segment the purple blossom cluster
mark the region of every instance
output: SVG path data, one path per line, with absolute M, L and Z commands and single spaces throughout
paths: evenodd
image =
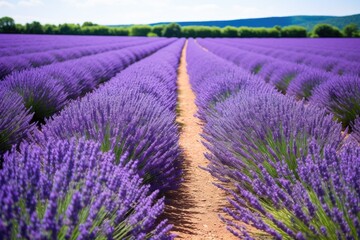
M 360 50 L 358 46 L 358 39 L 320 39 L 287 39 L 285 38 L 281 39 L 277 38 L 262 40 L 264 39 L 221 39 L 229 45 L 233 45 L 237 47 L 244 45 L 256 51 L 261 49 L 271 54 L 276 49 L 295 53 L 294 55 L 306 54 L 309 56 L 317 56 L 333 58 L 338 58 L 346 60 L 352 62 L 357 62 L 357 60 L 360 56 Z M 281 55 L 283 53 L 278 53 Z
M 4 80 L 4 98 L 13 91 L 13 98 L 3 106 L 12 106 L 10 101 L 21 103 L 23 114 L 18 116 L 21 125 L 25 117 L 28 124 L 32 116 L 25 107 L 24 96 L 29 99 L 41 99 L 56 93 L 59 98 L 61 91 L 66 93 L 66 86 L 56 79 L 71 77 L 76 80 L 76 76 L 81 76 L 81 70 L 100 82 L 96 77 L 102 76 L 110 80 L 85 96 L 68 102 L 58 114 L 49 119 L 38 129 L 32 127 L 27 140 L 11 151 L 4 154 L 4 163 L 0 173 L 0 238 L 47 239 L 173 239 L 169 232 L 172 226 L 160 217 L 164 209 L 164 198 L 160 198 L 167 190 L 176 189 L 181 181 L 181 166 L 180 149 L 178 143 L 178 128 L 175 121 L 176 115 L 177 68 L 184 40 L 163 39 L 128 50 L 109 58 L 105 57 L 97 62 L 92 59 L 92 65 L 76 66 L 72 75 L 54 68 L 50 79 L 38 83 L 29 75 L 23 78 L 23 84 L 13 81 Z M 32 92 L 22 89 L 27 80 L 33 83 L 33 89 L 40 91 L 51 83 L 53 87 L 35 98 Z M 112 65 L 125 67 L 136 61 L 138 61 L 116 75 Z M 19 124 L 7 128 L 17 130 Z M 38 69 L 50 69 L 55 64 Z M 68 94 L 63 100 L 69 100 Z M 15 137 L 20 138 L 20 132 Z
M 223 183 L 216 185 L 231 194 L 228 199 L 231 207 L 224 207 L 225 216 L 221 216 L 229 231 L 239 238 L 252 239 L 245 223 L 277 239 L 357 239 L 360 235 L 360 219 L 359 204 L 360 200 L 358 175 L 360 160 L 359 156 L 360 148 L 352 142 L 345 143 L 346 132 L 342 134 L 342 125 L 333 120 L 333 115 L 327 113 L 326 109 L 294 99 L 278 92 L 260 78 L 238 67 L 203 49 L 194 40 L 190 40 L 187 55 L 190 80 L 197 96 L 197 102 L 204 121 L 204 143 L 210 152 L 205 155 L 210 162 L 206 169 Z M 215 85 L 223 83 L 214 76 L 224 76 L 224 72 L 236 72 L 228 82 L 238 82 L 241 88 L 225 89 Z M 210 92 L 216 101 L 201 101 Z M 247 73 L 248 81 L 241 79 Z M 216 96 L 224 96 L 220 100 Z M 196 61 L 197 67 L 193 66 Z
M 11 149 L 11 146 L 18 143 L 22 138 L 26 136 L 28 132 L 32 130 L 33 126 L 30 122 L 32 117 L 32 116 L 23 104 L 22 99 L 18 94 L 10 93 L 4 89 L 0 87 L 0 156 L 6 151 Z
M 108 80 L 122 70 L 133 63 L 151 54 L 175 40 L 159 40 L 150 43 L 86 57 L 49 65 L 43 67 L 16 72 L 6 77 L 5 80 L 0 82 L 0 88 L 4 92 L 2 96 L 16 95 L 21 97 L 21 106 L 25 106 L 32 113 L 32 118 L 25 117 L 22 107 L 17 104 L 6 102 L 2 103 L 0 111 L 5 111 L 12 114 L 12 116 L 20 116 L 24 122 L 21 129 L 25 132 L 24 126 L 31 126 L 30 122 L 44 122 L 44 118 L 49 117 L 60 110 L 67 104 L 69 100 L 77 98 L 94 89 L 100 84 Z M 8 149 L 10 144 L 15 144 L 14 139 L 21 140 L 19 133 L 16 131 L 14 132 L 9 129 L 1 130 L 13 136 L 6 137 L 0 143 L 2 149 Z M 1 115 L 1 121 L 8 122 L 7 115 L 4 115 L 4 121 Z M 4 128 L 8 125 L 3 124 Z
M 115 155 L 108 153 L 101 153 L 99 144 L 92 141 L 70 139 L 69 141 L 49 140 L 43 147 L 33 144 L 22 143 L 19 153 L 15 149 L 4 155 L 4 167 L 0 172 L 0 233 L 1 239 L 118 239 L 143 239 L 147 236 L 153 239 L 168 239 L 173 237 L 166 235 L 170 227 L 165 221 L 157 222 L 157 217 L 162 213 L 164 206 L 164 198 L 156 200 L 157 192 L 149 192 L 149 185 L 142 185 L 142 179 L 136 174 L 137 162 L 120 167 L 115 164 Z
M 181 172 L 179 158 L 180 150 L 178 144 L 178 130 L 175 123 L 176 113 L 176 90 L 177 66 L 183 41 L 180 40 L 149 57 L 131 66 L 113 78 L 106 84 L 95 91 L 76 101 L 71 102 L 59 115 L 50 120 L 42 127 L 42 131 L 35 137 L 39 143 L 43 143 L 52 138 L 61 139 L 69 139 L 73 137 L 83 137 L 94 140 L 100 143 L 103 151 L 114 151 L 118 163 L 123 153 L 129 153 L 121 164 L 125 164 L 130 161 L 139 161 L 139 174 L 146 183 L 151 183 L 153 188 L 163 191 L 176 188 L 180 182 Z
M 312 102 L 324 108 L 333 113 L 338 120 L 342 122 L 344 126 L 350 125 L 360 113 L 360 78 L 345 76 L 339 79 L 332 79 L 318 86 L 314 91 L 314 93 L 310 100 Z
M 341 121 L 344 127 L 349 126 L 356 116 L 360 114 L 359 105 L 359 95 L 358 85 L 360 82 L 360 64 L 354 59 L 351 60 L 346 58 L 347 54 L 339 54 L 340 61 L 336 58 L 327 56 L 319 56 L 314 53 L 315 56 L 305 57 L 303 53 L 292 51 L 288 49 L 284 50 L 272 48 L 271 43 L 278 43 L 274 40 L 259 40 L 252 43 L 236 39 L 218 39 L 212 40 L 206 39 L 202 39 L 197 41 L 203 46 L 217 55 L 229 61 L 234 63 L 241 68 L 256 75 L 275 86 L 281 93 L 293 96 L 297 99 L 304 99 L 310 103 L 318 105 L 332 113 L 338 121 Z M 299 40 L 288 39 L 289 45 Z M 354 50 L 355 54 L 360 54 L 360 50 Z M 340 47 L 337 42 L 334 46 Z M 267 46 L 261 46 L 261 44 L 267 44 Z M 326 40 L 322 40 L 326 44 Z
M 353 130 L 352 134 L 351 134 L 353 138 L 355 138 L 360 144 L 360 116 L 358 116 L 355 120 L 352 125 L 352 130 Z
M 235 208 L 225 208 L 225 211 L 235 219 L 268 233 L 276 239 L 290 238 L 295 239 L 357 239 L 360 235 L 359 181 L 358 177 L 360 164 L 360 148 L 356 145 L 347 145 L 340 151 L 327 146 L 321 151 L 321 147 L 312 141 L 309 147 L 309 154 L 297 159 L 298 169 L 296 173 L 292 172 L 284 162 L 279 163 L 277 173 L 279 177 L 275 178 L 270 176 L 265 164 L 259 164 L 259 173 L 251 171 L 252 187 L 236 184 L 236 191 L 227 189 L 234 197 L 230 201 Z M 234 221 L 222 218 L 228 225 L 228 229 L 237 236 L 246 236 L 251 239 L 243 226 L 239 225 Z
M 215 56 L 212 52 L 206 52 L 197 46 L 194 42 L 190 40 L 188 46 L 187 69 L 190 76 L 190 80 L 193 90 L 197 93 L 196 103 L 199 108 L 198 116 L 205 121 L 209 111 L 218 103 L 226 100 L 233 93 L 245 89 L 251 90 L 255 88 L 260 92 L 275 92 L 273 88 L 263 82 L 244 70 L 238 68 L 233 64 Z M 199 63 L 206 63 L 207 64 L 201 64 Z
M 354 55 L 354 49 L 336 54 L 339 49 L 333 49 L 335 55 L 326 54 L 325 56 L 318 53 L 310 51 L 308 46 L 303 46 L 299 48 L 299 42 L 297 46 L 299 50 L 295 52 L 293 48 L 284 48 L 284 46 L 291 44 L 292 41 L 298 41 L 293 39 L 285 42 L 280 40 L 283 44 L 283 46 L 279 45 L 277 39 L 270 39 L 266 41 L 256 41 L 248 42 L 237 39 L 226 39 L 222 40 L 217 40 L 218 43 L 235 47 L 241 49 L 241 51 L 249 53 L 249 52 L 264 55 L 273 58 L 303 65 L 318 69 L 323 71 L 341 75 L 346 74 L 360 75 L 360 65 L 356 58 L 352 58 L 348 59 L 349 57 Z M 314 41 L 311 39 L 301 39 L 305 44 L 312 45 Z M 350 41 L 350 44 L 357 44 L 356 41 Z M 341 50 L 343 47 L 344 43 L 338 46 Z M 356 55 L 354 56 L 360 57 L 360 50 Z M 263 42 L 265 42 L 266 46 L 262 46 Z M 324 46 L 318 46 L 318 48 L 324 48 Z M 277 47 L 273 46 L 274 43 Z M 325 45 L 327 43 L 323 41 Z M 338 61 L 340 57 L 341 61 Z
M 7 75 L 13 72 L 17 72 L 26 69 L 38 67 L 45 65 L 48 65 L 53 63 L 66 61 L 83 57 L 102 53 L 117 50 L 128 47 L 139 45 L 143 43 L 150 43 L 153 41 L 145 40 L 140 40 L 136 41 L 127 41 L 116 43 L 103 45 L 87 46 L 81 46 L 63 49 L 50 50 L 42 52 L 29 53 L 6 57 L 0 57 L 0 79 L 2 79 Z
M 11 34 L 2 34 L 0 37 L 0 56 L 5 57 L 23 54 L 38 52 L 45 52 L 51 50 L 65 49 L 82 46 L 109 45 L 116 43 L 136 40 L 141 37 L 119 37 L 85 36 L 74 36 L 68 35 L 64 36 L 60 35 L 33 35 Z

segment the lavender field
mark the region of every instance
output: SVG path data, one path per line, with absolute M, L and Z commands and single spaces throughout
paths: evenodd
M 213 215 L 219 222 L 214 224 L 235 239 L 360 239 L 360 39 L 290 39 L 172 38 L 18 35 L 4 35 L 0 36 L 0 239 L 172 239 L 178 236 L 189 240 L 196 231 L 202 234 L 198 239 L 229 239 L 217 229 L 210 238 L 206 231 L 211 232 L 212 224 L 204 221 Z M 195 172 L 186 168 L 193 156 L 186 149 L 196 148 L 196 144 L 203 144 L 207 149 L 200 153 L 205 159 L 196 170 L 212 176 L 210 182 L 192 186 L 191 174 Z M 181 74 L 186 74 L 191 91 L 195 94 L 196 114 L 180 122 L 190 100 L 179 88 Z M 204 200 L 210 206 L 222 203 L 218 210 L 211 211 L 207 208 L 196 212 L 204 198 L 197 200 L 198 194 L 215 195 L 205 187 L 192 192 L 190 188 L 201 187 L 212 182 L 221 191 L 221 195 Z M 202 141 L 192 139 L 184 133 L 189 121 L 201 126 L 201 132 L 194 132 Z M 176 205 L 178 215 L 168 210 Z M 182 138 L 189 142 L 188 146 L 183 145 Z

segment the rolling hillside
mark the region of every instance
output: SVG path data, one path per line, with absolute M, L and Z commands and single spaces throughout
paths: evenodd
M 360 27 L 360 13 L 355 15 L 345 16 L 340 17 L 330 16 L 298 16 L 278 17 L 256 18 L 248 19 L 244 19 L 217 21 L 211 21 L 177 22 L 182 26 L 192 26 L 196 25 L 201 26 L 216 26 L 221 27 L 230 26 L 241 27 L 239 26 L 258 27 L 272 27 L 276 25 L 284 26 L 295 25 L 303 26 L 310 30 L 315 25 L 319 23 L 328 23 L 341 28 L 350 23 L 357 23 Z M 160 23 L 155 23 L 149 25 L 169 24 L 168 22 L 164 22 Z

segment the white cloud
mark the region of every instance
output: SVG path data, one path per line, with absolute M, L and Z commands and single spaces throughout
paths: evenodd
M 40 0 L 22 0 L 18 2 L 17 5 L 19 6 L 26 7 L 30 7 L 40 5 L 42 4 L 42 1 Z
M 0 0 L 0 7 L 10 7 L 8 8 L 14 7 L 14 3 L 13 5 L 11 2 L 3 0 Z

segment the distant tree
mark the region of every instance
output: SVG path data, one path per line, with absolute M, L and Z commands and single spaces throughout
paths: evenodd
M 0 32 L 5 33 L 14 33 L 16 32 L 16 28 L 14 19 L 10 17 L 5 16 L 5 17 L 0 18 Z
M 181 28 L 179 24 L 175 23 L 171 23 L 167 25 L 166 25 L 163 30 L 162 32 L 162 36 L 167 37 L 181 37 Z
M 238 27 L 239 35 L 240 37 L 245 38 L 255 37 L 256 35 L 254 29 L 249 27 L 240 27 L 239 29 Z
M 31 22 L 33 23 L 26 23 L 25 28 L 26 33 L 35 34 L 40 34 L 44 33 L 43 27 L 40 22 L 36 21 Z
M 202 26 L 195 26 L 194 29 L 195 29 L 195 33 L 196 37 L 205 38 L 211 36 L 212 32 L 212 27 Z
M 165 27 L 165 25 L 156 25 L 152 27 L 151 32 L 156 34 L 158 36 L 162 36 L 162 32 Z
M 148 33 L 151 32 L 151 27 L 147 25 L 135 25 L 130 27 L 130 36 L 147 36 Z
M 93 34 L 96 35 L 110 35 L 109 31 L 109 27 L 103 26 L 94 26 L 90 28 L 94 29 L 93 30 Z
M 182 27 L 181 34 L 182 32 L 182 37 L 189 38 L 195 38 L 196 36 L 196 30 L 194 26 L 184 26 L 186 27 Z
M 342 37 L 341 31 L 336 27 L 333 26 L 329 24 L 318 24 L 314 26 L 313 31 L 313 36 L 318 37 Z
M 222 29 L 218 27 L 211 27 L 211 37 L 222 37 Z
M 238 29 L 234 27 L 230 26 L 227 26 L 223 28 L 222 31 L 222 36 L 225 37 L 232 38 L 240 36 L 238 34 Z
M 98 26 L 98 24 L 95 24 L 91 22 L 87 21 L 83 23 L 81 27 L 87 27 Z
M 18 33 L 26 33 L 25 29 L 26 31 L 26 29 L 24 25 L 20 24 L 15 24 L 15 30 L 16 28 L 15 32 Z
M 64 24 L 60 24 L 58 28 L 59 28 L 59 32 L 60 34 L 69 35 L 77 35 L 81 33 L 81 30 L 80 25 L 76 24 L 70 24 L 66 23 Z
M 158 35 L 157 34 L 153 32 L 149 32 L 147 35 L 147 37 L 158 37 Z
M 296 38 L 307 37 L 307 32 L 306 28 L 299 26 L 288 26 L 281 29 L 281 37 L 290 38 Z
M 351 24 L 346 25 L 343 29 L 344 36 L 347 37 L 355 37 L 359 31 L 359 29 L 357 25 L 358 24 L 353 23 L 349 23 Z
M 43 27 L 43 30 L 45 34 L 57 34 L 59 33 L 58 28 L 56 25 L 49 24 L 45 24 Z
M 281 32 L 282 27 L 279 25 L 275 25 L 273 28 L 277 30 L 279 32 Z
M 130 30 L 128 28 L 122 27 L 117 27 L 115 28 L 110 28 L 109 30 L 109 34 L 117 36 L 129 36 Z
M 281 32 L 276 28 L 275 27 L 271 28 L 267 28 L 266 31 L 262 37 L 278 38 L 281 36 Z

